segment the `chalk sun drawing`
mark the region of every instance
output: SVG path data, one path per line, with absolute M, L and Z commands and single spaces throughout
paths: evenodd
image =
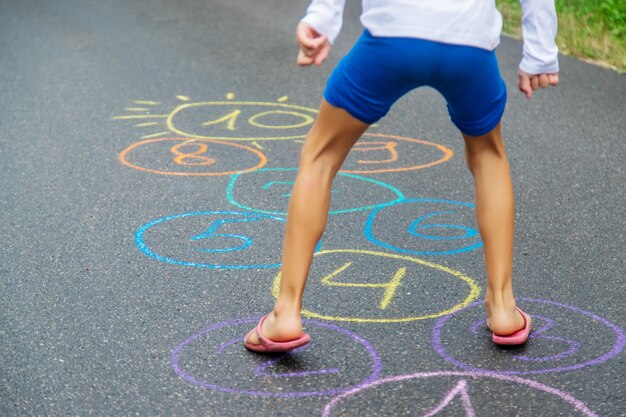
M 153 110 L 162 103 L 155 101 L 137 100 L 133 103 L 143 107 L 126 107 L 127 114 L 114 116 L 113 119 L 139 122 L 136 126 L 142 128 L 151 128 L 158 132 L 145 134 L 141 139 L 148 139 L 172 135 L 194 139 L 206 139 L 236 141 L 271 141 L 303 138 L 319 113 L 317 109 L 287 103 L 288 97 L 283 95 L 274 102 L 256 101 L 236 101 L 233 93 L 227 93 L 226 100 L 194 102 L 190 97 L 181 95 L 177 96 L 179 102 L 172 108 L 157 112 Z M 262 148 L 260 144 L 254 143 L 258 148 Z

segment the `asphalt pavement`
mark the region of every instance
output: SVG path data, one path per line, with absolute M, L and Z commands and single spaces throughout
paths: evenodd
M 514 283 L 519 305 L 533 316 L 534 330 L 526 346 L 502 350 L 491 343 L 481 306 L 486 287 L 480 238 L 475 227 L 473 182 L 463 159 L 463 141 L 449 119 L 443 99 L 431 88 L 410 92 L 355 146 L 334 184 L 329 226 L 318 248 L 304 299 L 305 328 L 314 340 L 308 348 L 286 355 L 266 356 L 246 352 L 240 339 L 273 304 L 287 204 L 303 137 L 314 119 L 329 72 L 361 33 L 358 1 L 347 4 L 342 31 L 326 64 L 318 69 L 295 66 L 294 28 L 307 7 L 307 1 L 179 0 L 8 0 L 0 3 L 0 234 L 4 240 L 0 254 L 0 410 L 1 416 L 444 416 L 626 416 L 625 298 L 626 244 L 626 76 L 562 55 L 559 87 L 539 92 L 529 101 L 516 89 L 516 72 L 522 43 L 504 36 L 497 52 L 509 96 L 503 127 L 516 189 L 516 235 Z

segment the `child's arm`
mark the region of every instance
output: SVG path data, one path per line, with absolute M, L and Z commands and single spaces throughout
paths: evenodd
M 558 59 L 558 49 L 555 43 L 557 28 L 557 19 L 554 0 L 519 0 L 522 8 L 523 57 L 519 67 L 519 89 L 530 98 L 533 90 L 557 85 L 559 68 Z
M 307 11 L 307 13 L 298 26 L 296 33 L 297 42 L 300 48 L 297 60 L 298 65 L 321 65 L 328 55 L 332 44 L 338 35 L 342 25 L 343 12 L 345 0 L 313 0 Z

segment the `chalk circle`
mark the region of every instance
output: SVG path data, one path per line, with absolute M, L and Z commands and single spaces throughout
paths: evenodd
M 171 368 L 189 383 L 206 389 L 229 393 L 263 397 L 298 397 L 335 395 L 372 382 L 378 378 L 382 369 L 382 362 L 375 348 L 363 337 L 333 324 L 304 319 L 303 323 L 306 331 L 312 336 L 312 342 L 304 349 L 281 355 L 263 355 L 247 352 L 242 344 L 244 335 L 258 322 L 259 317 L 220 322 L 212 325 L 186 339 L 171 352 Z M 330 341 L 325 348 L 324 341 Z
M 285 216 L 291 189 L 295 180 L 297 168 L 262 168 L 246 174 L 237 173 L 233 175 L 226 192 L 227 200 L 235 206 L 245 210 L 274 215 Z M 373 209 L 403 200 L 404 196 L 400 190 L 384 182 L 352 174 L 348 174 L 339 172 L 333 184 L 330 214 L 332 215 Z M 353 191 L 357 187 L 358 192 Z
M 355 174 L 369 174 L 399 172 L 418 170 L 434 166 L 447 161 L 453 157 L 453 151 L 442 145 L 423 140 L 387 134 L 366 133 L 355 145 L 348 155 L 340 172 Z M 416 159 L 421 159 L 422 163 L 416 163 Z
M 373 210 L 366 221 L 364 229 L 364 236 L 371 242 L 385 249 L 411 255 L 451 255 L 470 251 L 482 247 L 482 241 L 478 230 L 474 227 L 475 205 L 471 203 L 450 200 L 423 198 L 399 200 L 382 205 Z M 388 233 L 392 229 L 397 233 Z
M 536 381 L 494 373 L 483 373 L 452 371 L 439 371 L 435 372 L 421 372 L 384 378 L 352 389 L 333 398 L 324 408 L 322 417 L 330 417 L 334 415 L 357 415 L 361 416 L 374 415 L 418 415 L 422 416 L 449 415 L 460 408 L 464 408 L 465 416 L 505 416 L 512 415 L 533 417 L 539 415 L 560 415 L 598 417 L 586 404 L 567 393 Z M 471 384 L 498 384 L 487 391 L 489 398 L 482 398 L 472 401 L 472 396 L 487 390 L 482 389 L 472 389 Z M 385 387 L 395 384 L 402 384 L 393 388 L 394 402 L 390 403 L 381 391 Z M 406 395 L 407 401 L 397 401 L 402 389 L 410 389 Z M 534 390 L 532 395 L 515 395 L 522 388 Z M 416 389 L 415 385 L 428 382 L 432 385 Z M 402 406 L 404 403 L 408 409 L 393 409 L 394 406 Z M 553 401 L 542 401 L 542 394 Z M 445 392 L 446 388 L 453 388 L 449 392 Z M 378 394 L 371 392 L 379 388 Z M 366 400 L 362 397 L 369 394 Z
M 481 307 L 480 316 L 484 314 L 482 310 L 482 302 L 475 302 L 463 309 L 439 319 L 435 325 L 432 337 L 433 348 L 446 361 L 462 369 L 474 372 L 495 372 L 505 375 L 541 374 L 576 370 L 600 364 L 614 358 L 623 351 L 626 341 L 623 329 L 604 318 L 580 308 L 548 300 L 525 298 L 517 298 L 518 305 L 530 315 L 533 321 L 533 327 L 528 342 L 522 347 L 506 349 L 496 349 L 491 344 L 490 334 L 483 320 L 476 321 L 469 318 L 472 308 Z M 477 352 L 485 352 L 483 363 L 502 365 L 497 368 L 485 368 L 476 364 Z M 547 314 L 545 310 L 556 312 L 560 310 L 575 314 L 571 316 L 567 315 L 557 320 Z M 444 341 L 446 334 L 453 334 L 455 340 L 463 340 L 462 344 Z M 593 346 L 604 340 L 611 341 L 608 346 Z M 515 365 L 519 369 L 512 369 L 511 364 Z M 482 335 L 477 331 L 482 326 Z M 493 348 L 485 350 L 485 345 Z
M 210 139 L 166 138 L 160 138 L 136 142 L 119 153 L 119 159 L 121 163 L 131 168 L 155 174 L 179 176 L 223 176 L 254 171 L 266 165 L 267 159 L 263 153 L 256 149 L 243 145 Z
M 341 285 L 354 285 L 340 295 L 336 289 L 328 289 L 324 291 L 335 291 L 332 297 L 333 303 L 319 303 L 331 307 L 346 306 L 353 310 L 365 305 L 369 311 L 373 310 L 377 312 L 378 317 L 355 316 L 316 312 L 304 307 L 301 313 L 306 317 L 331 321 L 366 323 L 399 323 L 438 318 L 462 309 L 479 297 L 480 289 L 474 280 L 461 272 L 452 269 L 445 266 L 411 257 L 387 253 L 352 249 L 319 250 L 314 256 L 318 258 L 336 254 L 351 255 L 359 262 L 364 264 L 367 275 L 374 278 L 375 285 L 387 280 L 395 268 L 384 272 L 378 259 L 391 260 L 391 264 L 401 265 L 407 268 L 431 269 L 440 276 L 449 277 L 466 287 L 467 295 L 458 302 L 446 306 L 443 310 L 418 314 L 414 314 L 401 317 L 388 317 L 389 314 L 397 314 L 397 310 L 390 313 L 376 307 L 383 296 L 383 291 L 379 288 L 371 286 L 366 288 L 362 282 L 358 283 L 354 277 L 346 284 L 346 278 L 340 276 L 335 280 Z M 407 304 L 414 306 L 420 303 L 413 302 L 418 296 L 423 297 L 424 301 L 420 307 L 427 308 L 436 303 L 446 304 L 446 300 L 438 294 L 438 300 L 434 300 L 430 295 L 418 294 L 428 292 L 418 290 L 409 295 L 403 294 Z M 314 261 L 309 280 L 309 292 L 319 293 L 320 277 L 316 274 L 316 266 L 321 260 Z M 448 282 L 437 280 L 432 283 L 432 291 L 446 291 L 437 287 L 446 286 L 449 296 L 456 296 L 459 290 Z M 278 297 L 281 277 L 280 272 L 275 276 L 272 292 L 274 297 Z M 338 266 L 344 265 L 349 256 L 341 256 L 341 262 L 334 262 L 333 267 L 325 272 L 330 272 Z M 406 291 L 407 283 L 398 286 L 396 291 Z M 405 280 L 415 277 L 416 273 L 411 270 Z M 354 292 L 353 287 L 360 288 L 363 292 Z M 371 299 L 371 303 L 363 303 L 367 298 Z M 358 274 L 359 278 L 363 279 L 364 275 Z M 368 263 L 364 258 L 371 258 Z M 331 296 L 325 296 L 327 301 Z M 360 300 L 358 304 L 353 300 Z
M 135 243 L 139 250 L 145 255 L 163 262 L 177 265 L 213 269 L 268 269 L 280 267 L 280 253 L 275 251 L 267 253 L 266 248 L 275 246 L 276 225 L 280 225 L 281 234 L 285 222 L 284 218 L 257 213 L 246 213 L 226 211 L 209 211 L 205 212 L 191 212 L 163 217 L 143 225 L 135 233 Z
M 318 110 L 302 106 L 275 102 L 231 101 L 185 103 L 176 107 L 166 118 L 166 124 L 169 130 L 180 136 L 199 139 L 212 139 L 234 141 L 270 141 L 296 139 L 304 137 L 317 116 Z

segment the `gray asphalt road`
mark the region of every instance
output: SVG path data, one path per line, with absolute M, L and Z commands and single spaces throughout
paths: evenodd
M 626 415 L 626 369 L 624 352 L 626 127 L 625 76 L 562 56 L 560 87 L 527 100 L 515 91 L 516 71 L 522 45 L 505 37 L 497 52 L 509 92 L 504 128 L 516 186 L 517 210 L 515 285 L 520 305 L 534 316 L 535 331 L 526 347 L 500 350 L 490 343 L 479 302 L 485 289 L 482 256 L 473 218 L 473 185 L 463 161 L 462 140 L 448 118 L 442 98 L 428 88 L 410 93 L 355 147 L 335 185 L 329 226 L 320 246 L 305 297 L 306 326 L 314 341 L 308 349 L 280 357 L 257 356 L 244 351 L 239 340 L 272 303 L 286 203 L 301 140 L 316 112 L 326 76 L 360 33 L 358 4 L 348 4 L 344 28 L 325 67 L 302 69 L 295 66 L 294 28 L 308 2 L 113 0 L 1 1 L 0 6 L 0 185 L 0 236 L 0 415 L 5 416 L 40 415 L 196 415 L 213 416 L 416 415 L 487 416 Z

